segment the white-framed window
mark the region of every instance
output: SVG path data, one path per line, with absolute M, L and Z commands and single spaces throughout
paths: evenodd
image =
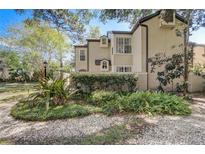
M 132 67 L 130 66 L 117 66 L 116 68 L 116 72 L 132 72 Z
M 132 52 L 131 49 L 131 38 L 125 37 L 116 37 L 116 53 L 131 53 Z
M 106 45 L 107 43 L 107 38 L 101 38 L 101 41 L 103 45 Z
M 107 60 L 102 60 L 101 63 L 101 71 L 108 71 L 109 69 L 109 61 Z
M 80 50 L 80 61 L 85 61 L 85 50 Z
M 103 35 L 100 39 L 100 47 L 108 47 L 108 37 L 104 36 Z

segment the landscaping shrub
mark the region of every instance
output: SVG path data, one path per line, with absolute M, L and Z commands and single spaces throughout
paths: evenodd
M 75 93 L 75 91 L 71 91 L 67 85 L 66 83 L 66 79 L 62 80 L 51 80 L 53 79 L 45 80 L 46 79 L 39 81 L 39 84 L 37 89 L 38 91 L 29 95 L 28 99 L 30 103 L 31 107 L 35 106 L 39 104 L 43 104 L 46 105 L 46 110 L 48 110 L 50 104 L 53 105 L 60 105 L 66 103 L 67 101 L 71 96 L 71 95 Z
M 89 94 L 93 92 L 94 91 L 98 90 L 115 91 L 121 92 L 124 91 L 132 92 L 136 90 L 137 78 L 135 74 L 101 74 L 83 73 L 72 73 L 70 76 L 70 83 L 72 88 L 77 89 L 82 93 L 87 93 Z
M 102 106 L 104 112 L 108 114 L 109 115 L 117 113 L 128 112 L 140 113 L 153 114 L 158 114 L 179 115 L 186 115 L 191 113 L 191 111 L 188 106 L 188 105 L 184 99 L 175 95 L 168 94 L 168 93 L 155 92 L 145 91 L 147 92 L 142 92 L 130 93 L 122 95 L 119 95 L 115 94 L 116 96 L 111 97 L 113 95 L 112 92 L 104 92 L 107 96 L 111 96 L 109 97 L 103 97 L 103 92 L 101 92 L 100 91 L 98 95 L 96 91 L 91 97 L 93 102 L 96 101 L 96 105 L 98 105 Z
M 89 96 L 87 101 L 92 104 L 95 105 L 102 106 L 109 101 L 116 99 L 118 99 L 120 97 L 118 93 L 116 92 L 100 91 L 95 91 L 91 93 L 90 98 Z

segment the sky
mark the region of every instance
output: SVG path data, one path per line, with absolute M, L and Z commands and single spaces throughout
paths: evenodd
M 12 25 L 15 25 L 21 22 L 25 19 L 29 17 L 31 17 L 31 13 L 29 12 L 23 15 L 20 15 L 16 14 L 14 10 L 0 10 L 0 35 L 5 33 L 8 27 Z M 129 30 L 129 24 L 127 23 L 117 23 L 117 21 L 113 20 L 108 21 L 106 24 L 104 24 L 98 20 L 97 19 L 93 19 L 87 27 L 88 30 L 89 28 L 89 26 L 99 26 L 101 31 L 101 33 L 102 35 L 107 34 L 107 31 L 118 30 L 126 31 Z M 190 41 L 202 44 L 205 44 L 205 28 L 200 28 L 199 30 L 194 32 L 192 36 L 190 37 Z

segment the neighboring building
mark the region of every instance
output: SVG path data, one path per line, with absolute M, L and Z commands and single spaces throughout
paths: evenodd
M 158 53 L 164 53 L 168 56 L 183 50 L 183 46 L 184 38 L 176 35 L 176 30 L 182 25 L 186 25 L 186 21 L 180 16 L 174 12 L 171 15 L 168 23 L 164 21 L 161 15 L 161 11 L 157 11 L 157 12 L 141 19 L 135 24 L 131 31 L 111 31 L 108 36 L 103 36 L 98 39 L 87 39 L 87 44 L 81 45 L 75 45 L 75 71 L 78 72 L 106 73 L 108 72 L 119 73 L 137 73 L 139 77 L 139 87 L 142 89 L 154 89 L 159 84 L 156 80 L 156 73 L 150 73 L 150 67 L 148 63 L 148 59 L 154 56 Z
M 194 44 L 193 49 L 193 64 L 196 65 L 200 64 L 201 66 L 205 66 L 205 44 Z
M 200 64 L 200 67 L 205 67 L 205 44 L 199 44 L 191 42 L 190 45 L 192 47 L 193 55 L 193 60 L 192 62 L 193 66 L 199 66 Z M 194 92 L 205 91 L 205 82 L 203 78 L 192 73 L 190 73 L 189 76 L 189 90 L 190 92 Z

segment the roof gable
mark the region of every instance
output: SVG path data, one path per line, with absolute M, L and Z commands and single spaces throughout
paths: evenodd
M 131 34 L 135 32 L 135 31 L 139 26 L 141 24 L 144 22 L 149 20 L 159 15 L 160 15 L 161 10 L 157 11 L 154 13 L 144 17 L 140 19 L 139 20 L 133 27 L 131 31 L 112 31 L 113 34 Z M 176 18 L 182 22 L 186 24 L 187 24 L 187 22 L 183 17 L 176 13 L 175 15 L 175 19 Z

